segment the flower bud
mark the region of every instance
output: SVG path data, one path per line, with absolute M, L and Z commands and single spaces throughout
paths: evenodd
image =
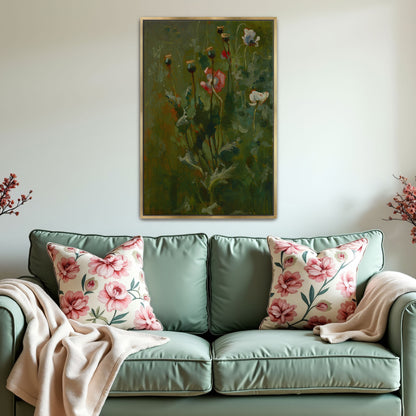
M 210 59 L 214 59 L 216 55 L 215 52 L 214 48 L 211 46 L 206 49 L 207 54 Z
M 166 66 L 170 66 L 172 62 L 172 55 L 170 54 L 168 54 L 164 56 L 164 62 Z
M 223 33 L 222 32 L 221 37 L 224 41 L 225 42 L 227 42 L 228 43 L 230 39 L 230 36 L 232 36 L 228 33 Z
M 188 60 L 187 62 L 186 60 L 187 68 L 188 72 L 192 73 L 196 71 L 195 61 L 193 60 Z

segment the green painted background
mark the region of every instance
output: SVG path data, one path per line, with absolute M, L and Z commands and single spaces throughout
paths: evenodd
M 143 215 L 183 215 L 190 216 L 235 215 L 274 216 L 274 109 L 274 56 L 276 49 L 274 42 L 274 19 L 261 20 L 142 20 L 143 48 L 142 52 L 143 84 L 142 162 L 143 166 Z M 253 90 L 270 95 L 263 101 L 251 102 L 250 95 Z M 245 27 L 256 32 L 248 46 L 243 39 Z M 214 75 L 214 95 L 205 70 L 213 71 Z M 218 26 L 224 26 L 223 37 L 218 32 Z

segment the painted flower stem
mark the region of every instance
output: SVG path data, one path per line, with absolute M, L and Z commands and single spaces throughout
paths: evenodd
M 191 73 L 192 79 L 192 85 L 193 91 L 194 103 L 195 111 L 197 111 L 197 107 L 196 92 L 196 87 L 195 83 L 194 72 Z
M 175 97 L 177 97 L 177 95 L 175 85 L 173 74 L 171 68 L 170 64 L 168 67 L 168 75 L 171 80 L 173 92 Z
M 258 106 L 258 104 L 257 102 L 255 109 L 254 108 L 253 121 L 252 125 L 253 129 L 253 133 L 255 133 L 255 124 L 256 114 Z

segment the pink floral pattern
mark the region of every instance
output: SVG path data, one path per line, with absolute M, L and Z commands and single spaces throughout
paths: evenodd
M 355 275 L 352 271 L 344 273 L 340 276 L 340 280 L 338 282 L 336 286 L 336 289 L 340 291 L 345 298 L 349 298 L 355 294 L 356 286 L 356 282 Z
M 84 296 L 82 291 L 75 291 L 77 292 L 68 291 L 64 296 L 60 296 L 60 305 L 63 312 L 64 312 L 68 319 L 73 319 L 77 320 L 82 316 L 86 315 L 90 309 L 88 305 L 89 298 L 88 296 Z
M 275 299 L 270 306 L 268 310 L 269 315 L 271 320 L 280 324 L 284 324 L 293 320 L 297 314 L 295 310 L 297 305 L 290 305 L 286 300 L 280 299 Z
M 126 250 L 132 249 L 136 249 L 143 250 L 144 245 L 143 243 L 143 239 L 140 237 L 136 237 L 122 244 L 121 247 Z
M 71 258 L 62 258 L 57 264 L 57 272 L 60 278 L 61 279 L 65 282 L 71 279 L 75 279 L 79 270 L 80 270 L 78 264 L 77 266 L 76 261 L 74 258 L 70 257 Z
M 352 250 L 356 252 L 360 253 L 366 249 L 368 242 L 365 238 L 357 240 L 356 240 L 342 245 L 338 247 L 341 250 Z
M 48 243 L 47 250 L 53 264 L 55 273 L 59 288 L 60 307 L 67 316 L 82 323 L 90 322 L 111 325 L 124 329 L 162 329 L 161 323 L 157 320 L 150 303 L 150 297 L 145 280 L 143 268 L 143 255 L 144 245 L 142 237 L 136 237 L 124 243 L 110 252 L 103 259 L 83 250 L 54 243 Z
M 309 259 L 305 268 L 306 272 L 307 271 L 309 278 L 317 281 L 318 282 L 322 282 L 329 278 L 333 277 L 337 270 L 337 268 L 332 258 L 328 257 L 323 257 L 321 258 L 316 257 Z
M 338 311 L 337 316 L 337 320 L 341 322 L 343 322 L 347 320 L 349 316 L 350 316 L 355 312 L 356 308 L 356 302 L 352 301 L 347 301 L 343 303 L 342 303 L 340 308 Z
M 300 278 L 300 274 L 298 272 L 292 273 L 289 270 L 279 276 L 277 285 L 273 286 L 277 289 L 277 292 L 281 294 L 282 297 L 295 293 L 302 287 L 303 279 Z
M 119 279 L 122 277 L 129 275 L 128 265 L 128 261 L 126 257 L 122 255 L 117 255 L 110 253 L 103 259 L 98 257 L 94 257 L 90 260 L 89 265 L 89 273 L 93 275 L 96 274 L 107 279 L 115 277 Z
M 322 301 L 316 305 L 316 309 L 317 309 L 323 312 L 328 311 L 330 308 L 330 304 L 328 302 Z
M 355 295 L 357 270 L 368 243 L 367 239 L 362 239 L 324 250 L 319 253 L 306 246 L 301 245 L 296 242 L 275 237 L 268 237 L 269 250 L 272 258 L 273 270 L 272 281 L 267 314 L 260 325 L 260 329 L 291 328 L 304 328 L 311 329 L 317 325 L 324 325 L 330 322 L 344 322 L 355 309 L 356 303 Z
M 134 323 L 136 329 L 158 330 L 162 329 L 160 322 L 156 318 L 154 314 L 152 309 L 149 304 L 145 305 L 140 305 L 140 309 L 136 310 Z
M 123 310 L 127 308 L 130 303 L 132 298 L 127 291 L 126 287 L 122 283 L 113 281 L 105 284 L 104 289 L 99 292 L 98 299 L 100 302 L 104 303 L 107 310 L 109 312 L 116 310 Z
M 331 320 L 324 316 L 312 316 L 304 327 L 306 329 L 313 329 L 315 326 L 320 325 L 324 325 L 328 323 L 331 323 Z
M 304 251 L 305 247 L 294 242 L 289 240 L 284 240 L 280 239 L 276 241 L 275 240 L 273 249 L 276 254 L 284 251 L 287 254 L 297 254 Z

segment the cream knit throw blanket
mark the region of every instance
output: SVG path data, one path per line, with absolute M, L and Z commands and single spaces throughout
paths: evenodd
M 23 341 L 23 350 L 10 373 L 7 383 L 7 388 L 16 395 L 36 408 L 35 415 L 48 416 L 93 416 L 99 414 L 123 360 L 130 354 L 144 349 L 166 343 L 169 339 L 135 331 L 127 331 L 112 327 L 95 324 L 88 325 L 80 324 L 73 320 L 68 320 L 55 302 L 37 285 L 27 281 L 15 279 L 0 280 L 0 294 L 14 299 L 22 309 L 27 321 L 27 328 Z
M 383 336 L 387 325 L 388 316 L 390 308 L 395 300 L 404 293 L 416 291 L 416 280 L 409 276 L 398 272 L 386 271 L 376 274 L 370 281 L 367 286 L 363 297 L 353 314 L 344 323 L 332 323 L 320 326 L 316 326 L 313 330 L 314 334 L 318 335 L 325 341 L 332 343 L 339 343 L 351 339 L 361 341 L 375 342 L 380 340 Z

